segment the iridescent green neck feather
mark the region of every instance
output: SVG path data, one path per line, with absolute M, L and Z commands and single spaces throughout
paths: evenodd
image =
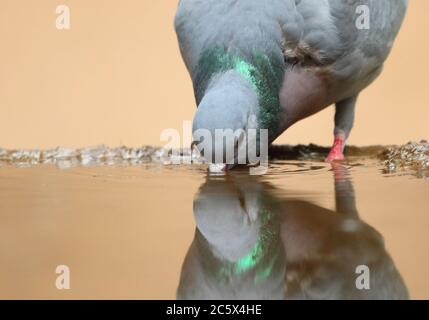
M 198 229 L 196 234 L 197 246 L 199 246 L 202 257 L 202 264 L 208 275 L 221 282 L 227 282 L 246 275 L 252 274 L 254 278 L 254 283 L 258 284 L 270 278 L 275 273 L 284 268 L 285 259 L 284 250 L 280 236 L 280 229 L 279 216 L 268 209 L 261 209 L 258 216 L 261 220 L 260 236 L 257 242 L 249 252 L 235 262 L 230 262 L 216 257 L 212 251 L 207 249 L 211 246 Z
M 199 104 L 203 97 L 213 76 L 224 73 L 230 70 L 235 70 L 245 78 L 254 88 L 258 95 L 259 103 L 258 125 L 259 129 L 269 129 L 269 140 L 271 141 L 277 137 L 280 133 L 280 109 L 279 92 L 282 84 L 284 72 L 284 61 L 280 59 L 271 57 L 265 54 L 256 51 L 251 55 L 245 57 L 241 55 L 229 52 L 219 47 L 204 51 L 201 57 L 198 66 L 198 71 L 194 77 L 194 85 L 197 104 Z

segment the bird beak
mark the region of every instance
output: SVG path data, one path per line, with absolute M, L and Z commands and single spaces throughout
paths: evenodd
M 198 142 L 196 141 L 192 141 L 190 148 L 191 156 L 191 164 L 193 164 L 193 159 L 192 154 L 193 156 L 193 151 Z

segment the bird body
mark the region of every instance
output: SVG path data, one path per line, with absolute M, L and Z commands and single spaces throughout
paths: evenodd
M 175 20 L 175 26 L 182 55 L 193 81 L 198 109 L 194 120 L 193 131 L 202 128 L 212 131 L 216 129 L 268 129 L 270 143 L 293 124 L 331 105 L 336 103 L 335 132 L 335 142 L 329 160 L 342 159 L 342 152 L 354 120 L 354 109 L 357 97 L 381 72 L 403 20 L 408 0 L 180 0 Z M 360 19 L 366 19 L 367 23 L 363 28 L 358 25 Z

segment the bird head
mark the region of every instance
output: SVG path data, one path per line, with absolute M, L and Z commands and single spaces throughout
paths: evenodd
M 231 70 L 214 78 L 199 105 L 193 121 L 193 138 L 202 154 L 208 163 L 217 164 L 223 164 L 229 167 L 239 163 L 246 164 L 248 148 L 254 148 L 257 142 L 255 134 L 249 134 L 250 130 L 257 131 L 258 125 L 258 96 L 254 89 L 240 74 L 233 70 Z
M 208 163 L 223 169 L 230 168 L 237 164 L 260 164 L 268 160 L 268 144 L 274 140 L 280 133 L 280 110 L 278 93 L 283 79 L 283 60 L 271 58 L 266 55 L 253 53 L 245 55 L 236 54 L 217 48 L 206 52 L 202 55 L 194 81 L 198 105 L 193 124 L 193 136 L 195 143 Z

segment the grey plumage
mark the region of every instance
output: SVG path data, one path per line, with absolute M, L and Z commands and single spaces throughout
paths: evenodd
M 222 125 L 221 119 L 229 114 L 238 119 L 252 115 L 256 117 L 257 127 L 270 129 L 270 143 L 285 130 L 296 122 L 321 110 L 329 105 L 355 97 L 373 81 L 380 73 L 402 23 L 407 5 L 407 0 L 273 0 L 269 1 L 255 0 L 180 0 L 175 21 L 175 26 L 182 55 L 194 83 L 197 103 L 201 102 L 210 89 L 210 83 L 219 79 L 219 75 L 228 71 L 221 68 L 209 68 L 210 63 L 202 62 L 202 56 L 216 49 L 223 51 L 225 55 L 232 54 L 253 65 L 260 53 L 269 59 L 269 67 L 256 67 L 266 69 L 259 73 L 265 75 L 270 67 L 281 75 L 268 78 L 274 93 L 267 93 L 259 88 L 254 89 L 258 96 L 249 105 L 257 104 L 265 111 L 262 113 L 248 107 L 249 101 L 238 102 L 235 110 L 228 101 L 234 100 L 233 93 L 216 98 L 216 103 L 220 105 L 211 112 L 207 107 L 197 113 L 194 129 L 218 126 Z M 370 29 L 360 29 L 355 25 L 358 16 L 357 7 L 366 5 L 370 14 Z M 337 118 L 336 127 L 351 127 L 350 120 L 354 117 L 343 112 Z M 271 104 L 264 108 L 263 102 L 271 94 Z M 235 85 L 226 81 L 224 85 Z M 354 113 L 354 107 L 348 109 Z M 346 123 L 341 123 L 341 119 L 345 119 Z M 226 125 L 218 129 L 227 129 Z M 212 104 L 205 98 L 205 103 Z M 250 128 L 245 125 L 243 129 Z

